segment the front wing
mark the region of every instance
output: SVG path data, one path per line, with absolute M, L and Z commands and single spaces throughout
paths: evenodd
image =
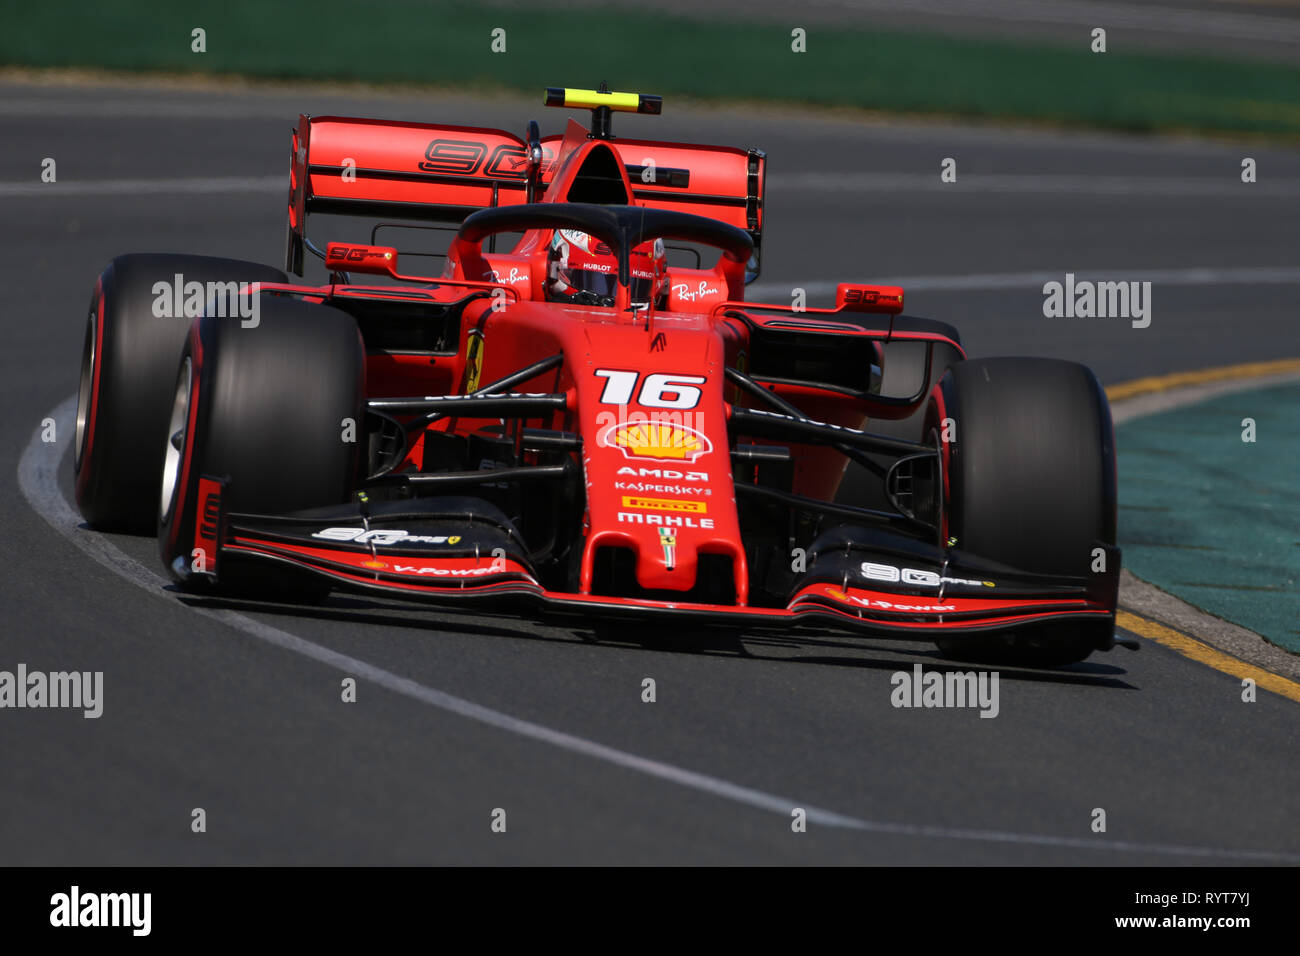
M 1113 621 L 1118 575 L 1118 551 L 1111 572 L 1091 580 L 1012 574 L 990 588 L 997 595 L 956 593 L 962 588 L 939 589 L 933 594 L 906 593 L 857 581 L 838 583 L 815 581 L 798 586 L 785 607 L 750 607 L 584 594 L 551 590 L 537 580 L 525 554 L 506 534 L 486 521 L 463 529 L 416 513 L 363 514 L 351 506 L 294 515 L 227 515 L 221 504 L 222 482 L 204 477 L 202 498 L 207 519 L 196 532 L 195 551 L 207 559 L 176 571 L 184 578 L 217 580 L 227 562 L 252 562 L 285 566 L 328 579 L 336 588 L 452 607 L 469 606 L 479 611 L 511 609 L 550 616 L 647 620 L 663 616 L 705 624 L 764 630 L 816 625 L 917 640 L 1004 630 L 1051 621 Z

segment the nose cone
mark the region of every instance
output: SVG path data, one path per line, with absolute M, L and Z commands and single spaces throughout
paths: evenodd
M 747 577 L 734 498 L 721 365 L 722 341 L 702 318 L 665 317 L 656 329 L 665 348 L 653 348 L 654 333 L 643 327 L 612 325 L 588 328 L 590 356 L 575 373 L 584 440 L 583 449 L 590 531 L 584 558 L 581 588 L 590 589 L 595 552 L 602 547 L 621 548 L 635 556 L 635 582 L 642 590 L 686 593 L 696 587 L 701 553 L 730 555 L 737 579 L 735 592 L 741 604 L 745 600 Z
M 696 502 L 698 514 L 680 515 L 651 512 L 641 515 L 630 512 L 620 512 L 620 518 L 626 516 L 626 523 L 634 529 L 624 535 L 624 540 L 631 542 L 637 554 L 636 569 L 637 583 L 645 589 L 687 591 L 695 586 L 700 548 L 706 544 L 716 549 L 714 520 L 701 515 L 707 508 L 706 502 Z M 632 504 L 658 504 L 657 500 L 632 498 Z

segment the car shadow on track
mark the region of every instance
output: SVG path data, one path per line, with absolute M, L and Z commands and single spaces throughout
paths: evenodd
M 929 673 L 996 671 L 1002 679 L 1136 690 L 1140 689 L 1122 678 L 1128 672 L 1122 667 L 1092 659 L 1062 668 L 1043 668 L 965 663 L 948 660 L 934 646 L 915 641 L 887 641 L 849 637 L 837 632 L 809 629 L 782 634 L 758 633 L 640 633 L 636 630 L 619 629 L 616 633 L 591 632 L 587 643 L 659 652 L 704 654 L 765 662 L 877 670 L 893 672 L 919 664 Z
M 1126 669 L 1094 658 L 1061 669 L 983 665 L 950 661 L 932 646 L 912 641 L 881 642 L 813 628 L 785 633 L 740 633 L 732 629 L 698 628 L 663 629 L 662 625 L 596 624 L 579 621 L 523 621 L 514 616 L 436 610 L 403 603 L 389 603 L 337 593 L 321 604 L 301 604 L 233 597 L 195 595 L 175 589 L 180 600 L 188 606 L 300 619 L 404 629 L 429 634 L 442 630 L 469 635 L 650 652 L 732 658 L 743 661 L 862 669 L 895 672 L 919 664 L 929 673 L 996 671 L 1001 679 L 1131 690 L 1140 689 L 1122 678 Z
M 480 613 L 471 614 L 450 612 L 443 609 L 431 612 L 427 608 L 409 604 L 389 604 L 348 596 L 335 595 L 323 604 L 304 604 L 239 597 L 197 595 L 170 587 L 181 602 L 190 607 L 232 611 L 240 613 L 272 615 L 289 619 L 330 621 L 340 623 L 407 629 L 428 634 L 444 630 L 464 634 L 512 638 L 560 640 L 564 635 L 538 632 L 552 629 L 522 623 L 516 618 Z M 580 638 L 571 631 L 568 635 L 572 643 L 580 643 Z

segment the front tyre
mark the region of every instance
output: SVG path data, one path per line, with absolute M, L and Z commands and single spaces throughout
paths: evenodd
M 1113 429 L 1108 402 L 1092 371 L 1077 363 L 1041 358 L 993 358 L 956 362 L 941 379 L 930 402 L 929 429 L 954 438 L 943 445 L 947 483 L 946 535 L 956 548 L 1031 572 L 1086 577 L 1092 573 L 1093 549 L 1100 543 L 1114 545 L 1116 533 L 1116 486 Z M 1113 644 L 1113 621 L 1047 624 L 987 638 L 958 638 L 936 642 L 944 654 L 955 659 L 1048 666 L 1072 663 Z
M 204 476 L 227 480 L 222 502 L 227 512 L 274 514 L 347 502 L 355 486 L 365 393 L 365 351 L 354 320 L 339 310 L 282 296 L 261 295 L 258 325 L 246 328 L 239 319 L 205 317 L 195 322 L 183 351 L 173 393 L 164 443 L 161 490 L 157 499 L 160 558 L 177 581 L 188 582 L 216 557 L 194 553 L 199 479 Z
M 163 460 L 163 431 L 170 409 L 177 362 L 188 335 L 190 320 L 173 313 L 175 296 L 169 291 L 178 280 L 182 283 L 285 283 L 285 273 L 262 265 L 223 258 L 170 254 L 132 254 L 115 257 L 99 276 L 91 300 L 83 346 L 76 421 L 74 453 L 77 504 L 86 520 L 97 529 L 151 534 L 156 531 L 158 487 Z

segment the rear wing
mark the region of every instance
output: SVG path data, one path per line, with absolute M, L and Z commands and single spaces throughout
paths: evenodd
M 562 136 L 536 139 L 536 124 L 530 124 L 531 143 L 504 131 L 484 128 L 397 122 L 343 117 L 302 115 L 292 139 L 286 270 L 301 277 L 305 251 L 320 252 L 307 237 L 307 222 L 312 212 L 351 215 L 376 221 L 389 218 L 458 224 L 478 209 L 520 204 L 541 199 L 566 151 Z M 616 139 L 610 141 L 627 168 L 637 202 L 648 207 L 700 214 L 748 230 L 755 244 L 750 278 L 757 274 L 761 243 L 766 157 L 760 150 Z
M 306 234 L 307 217 L 316 212 L 352 215 L 374 219 L 394 218 L 458 223 L 471 213 L 485 207 L 525 202 L 528 173 L 527 152 L 523 140 L 502 131 L 471 127 L 443 126 L 327 116 L 314 118 L 303 114 L 293 133 L 286 270 L 302 276 L 304 247 L 312 248 Z
M 766 156 L 762 150 L 626 139 L 611 139 L 609 143 L 618 153 L 625 166 L 637 202 L 647 207 L 696 214 L 747 230 L 754 242 L 754 262 L 750 270 L 756 274 L 760 257 L 766 165 Z M 561 136 L 542 139 L 543 147 L 560 148 Z M 554 170 L 557 164 L 544 168 L 542 182 L 550 183 L 546 173 Z

